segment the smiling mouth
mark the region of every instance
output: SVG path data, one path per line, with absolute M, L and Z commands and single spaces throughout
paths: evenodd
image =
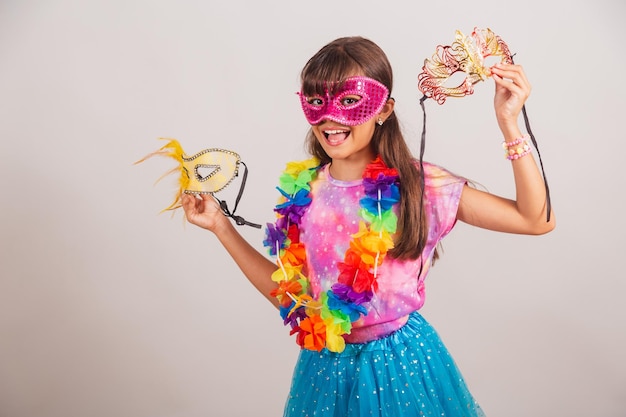
M 342 143 L 347 139 L 350 134 L 350 130 L 324 130 L 323 133 L 325 137 L 327 142 L 331 145 L 338 145 Z

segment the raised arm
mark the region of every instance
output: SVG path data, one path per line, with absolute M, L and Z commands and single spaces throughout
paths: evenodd
M 542 234 L 550 231 L 556 226 L 553 212 L 548 223 L 547 218 L 546 190 L 541 174 L 533 157 L 529 155 L 511 161 L 516 191 L 516 200 L 504 198 L 466 186 L 463 191 L 457 215 L 459 220 L 478 227 L 503 232 L 525 234 Z M 497 121 L 505 141 L 511 143 L 524 136 L 518 126 L 518 118 L 523 105 L 530 93 L 531 87 L 521 66 L 517 65 L 497 64 L 492 70 L 492 77 L 496 83 L 494 102 Z
M 277 284 L 271 280 L 271 274 L 277 269 L 276 265 L 247 242 L 235 228 L 229 219 L 221 211 L 216 201 L 209 195 L 204 195 L 200 198 L 186 194 L 181 197 L 186 219 L 191 223 L 213 232 L 246 277 L 255 287 L 260 292 L 273 304 L 278 307 L 277 299 L 269 294 L 273 289 L 277 288 Z

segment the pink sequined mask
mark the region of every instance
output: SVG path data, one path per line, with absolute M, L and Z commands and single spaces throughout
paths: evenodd
M 331 88 L 325 87 L 324 96 L 318 95 L 308 96 L 301 92 L 299 94 L 303 111 L 307 120 L 311 125 L 315 125 L 325 120 L 330 120 L 348 126 L 355 126 L 366 122 L 382 110 L 389 97 L 389 92 L 386 86 L 376 80 L 362 76 L 354 76 L 346 79 L 340 87 L 335 91 Z

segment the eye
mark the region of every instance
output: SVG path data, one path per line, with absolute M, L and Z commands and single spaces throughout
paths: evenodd
M 308 104 L 313 105 L 311 106 L 316 106 L 318 107 L 323 105 L 324 103 L 321 97 L 308 97 L 306 100 Z
M 347 96 L 346 96 L 341 99 L 341 103 L 342 105 L 347 106 L 353 105 L 357 103 L 361 100 L 361 97 L 356 95 L 349 95 Z

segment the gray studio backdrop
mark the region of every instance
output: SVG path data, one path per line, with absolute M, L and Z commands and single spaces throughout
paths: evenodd
M 162 145 L 158 137 L 177 137 L 190 154 L 212 146 L 238 151 L 251 171 L 239 213 L 253 222 L 271 222 L 276 180 L 286 161 L 304 157 L 302 145 L 307 128 L 297 98 L 299 72 L 308 58 L 326 43 L 339 36 L 360 35 L 373 39 L 386 51 L 394 67 L 396 108 L 412 147 L 417 152 L 421 123 L 416 76 L 437 45 L 452 42 L 456 28 L 468 34 L 475 26 L 491 28 L 509 44 L 534 86 L 527 108 L 549 177 L 558 226 L 552 234 L 540 237 L 504 235 L 458 225 L 444 243 L 444 254 L 428 279 L 428 298 L 423 313 L 437 328 L 462 369 L 471 388 L 489 416 L 589 416 L 618 417 L 626 415 L 626 330 L 622 307 L 626 288 L 623 268 L 624 114 L 623 49 L 625 5 L 623 1 L 434 2 L 322 1 L 33 1 L 1 0 L 0 5 L 0 365 L 0 417 L 173 417 L 281 415 L 298 349 L 273 308 L 245 280 L 212 235 L 183 222 L 181 213 L 158 215 L 174 198 L 174 178 L 152 185 L 173 163 L 157 157 L 135 167 L 131 163 Z M 429 99 L 426 159 L 468 177 L 493 192 L 513 197 L 510 165 L 503 158 L 492 106 L 493 82 L 477 84 L 475 95 L 438 105 Z M 244 227 L 241 231 L 261 251 L 262 232 Z

